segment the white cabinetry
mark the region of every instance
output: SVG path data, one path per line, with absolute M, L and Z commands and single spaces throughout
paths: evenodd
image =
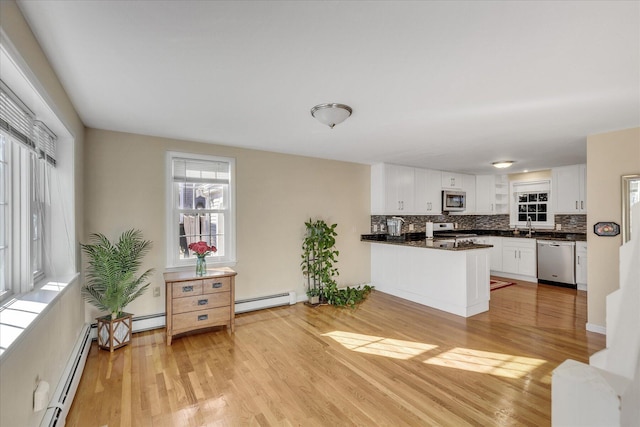
M 536 239 L 518 238 L 502 238 L 502 271 L 506 273 L 515 274 L 535 278 L 537 274 L 536 243 Z
M 476 206 L 475 213 L 484 215 L 499 214 L 504 214 L 508 213 L 508 177 L 505 175 L 478 175 L 476 178 Z
M 481 236 L 476 238 L 475 239 L 476 243 L 481 244 L 492 245 L 492 248 L 490 248 L 490 270 L 493 272 L 502 272 L 502 238 L 497 236 Z
M 415 205 L 415 211 L 420 214 L 427 215 L 440 215 L 442 210 L 441 173 L 441 171 L 416 168 L 414 172 L 415 191 L 414 195 Z
M 463 174 L 448 172 L 443 171 L 441 176 L 441 180 L 442 188 L 453 189 L 462 189 L 463 185 Z
M 377 291 L 386 293 L 464 317 L 468 317 L 489 310 L 489 250 L 479 249 L 454 251 L 377 243 L 371 243 L 371 280 Z
M 586 193 L 586 165 L 574 165 L 570 166 L 562 167 L 552 169 L 552 196 L 554 213 L 559 214 L 583 214 L 587 212 Z
M 371 210 L 372 214 L 407 214 L 414 212 L 414 168 L 403 166 L 384 164 L 379 164 L 371 166 Z
M 578 241 L 576 244 L 576 257 L 575 264 L 576 278 L 577 288 L 580 290 L 587 290 L 587 242 L 582 242 Z

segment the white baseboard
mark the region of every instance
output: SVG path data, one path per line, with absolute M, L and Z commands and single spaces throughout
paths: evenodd
M 586 326 L 586 330 L 588 331 L 606 335 L 606 327 L 604 326 L 591 323 L 587 322 Z
M 537 278 L 535 277 L 522 275 L 503 272 L 495 271 L 491 270 L 493 271 L 490 271 L 491 276 L 494 276 L 517 280 L 525 281 L 535 283 L 537 284 Z

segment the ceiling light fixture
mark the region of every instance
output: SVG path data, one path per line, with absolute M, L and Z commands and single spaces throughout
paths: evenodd
M 501 169 L 510 167 L 514 162 L 515 161 L 506 160 L 502 160 L 504 161 L 497 161 L 492 163 L 493 166 Z
M 347 105 L 335 103 L 328 103 L 324 104 L 315 105 L 311 110 L 311 115 L 324 124 L 331 128 L 347 119 L 352 113 L 352 109 Z

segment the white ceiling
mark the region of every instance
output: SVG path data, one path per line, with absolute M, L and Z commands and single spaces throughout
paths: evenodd
M 586 162 L 586 135 L 640 126 L 640 1 L 472 1 L 468 2 L 302 1 L 17 1 L 85 124 L 90 127 L 364 163 L 386 162 L 471 173 L 493 173 L 490 162 L 503 159 L 516 160 L 512 172 Z M 353 116 L 331 130 L 310 116 L 310 107 L 327 102 L 345 103 L 353 108 Z

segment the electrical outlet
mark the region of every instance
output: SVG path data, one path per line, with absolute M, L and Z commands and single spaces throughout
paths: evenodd
M 153 288 L 153 296 L 156 297 L 160 297 L 160 286 L 159 288 L 158 286 Z
M 378 230 L 378 226 L 377 224 L 373 224 L 372 230 L 374 231 L 372 232 L 377 232 Z
M 557 231 L 560 231 L 562 227 L 561 224 L 556 224 L 555 227 Z
M 409 224 L 409 231 L 414 231 L 414 224 Z

